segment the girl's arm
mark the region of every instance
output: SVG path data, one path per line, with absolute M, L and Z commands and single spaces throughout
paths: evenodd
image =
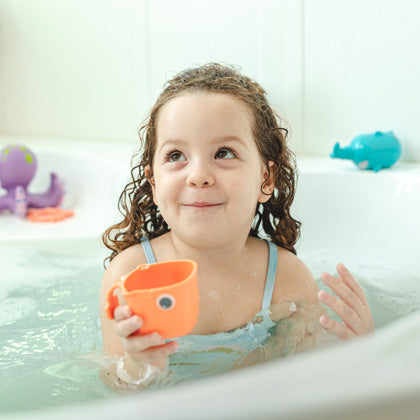
M 337 264 L 338 279 L 327 273 L 322 273 L 321 280 L 337 294 L 337 298 L 324 291 L 320 291 L 310 271 L 300 259 L 291 254 L 279 249 L 278 257 L 279 263 L 272 304 L 284 300 L 297 302 L 304 301 L 317 305 L 321 302 L 325 304 L 343 320 L 342 324 L 331 319 L 325 314 L 318 317 L 322 326 L 340 339 L 346 339 L 358 335 L 363 335 L 375 330 L 372 314 L 362 289 L 346 267 L 342 264 Z
M 278 263 L 276 280 L 270 310 L 270 316 L 276 324 L 271 331 L 271 337 L 264 346 L 265 353 L 264 358 L 269 359 L 285 356 L 306 350 L 336 340 L 333 334 L 322 327 L 319 321 L 320 315 L 326 315 L 327 311 L 320 303 L 317 296 L 319 290 L 316 282 L 307 266 L 295 255 L 278 248 Z
M 100 294 L 100 313 L 103 342 L 103 352 L 105 356 L 112 356 L 116 361 L 103 367 L 100 376 L 104 383 L 112 388 L 134 389 L 132 388 L 142 389 L 148 385 L 152 380 L 158 377 L 160 372 L 165 368 L 167 357 L 177 349 L 177 342 L 171 342 L 166 344 L 160 335 L 156 333 L 144 335 L 139 332 L 143 322 L 141 318 L 132 314 L 128 306 L 123 302 L 114 310 L 114 320 L 108 319 L 105 313 L 106 300 L 107 292 L 117 279 L 131 271 L 140 263 L 142 254 L 138 246 L 134 246 L 123 251 L 110 263 L 103 277 Z
M 286 254 L 279 250 L 279 265 L 271 308 L 271 317 L 276 322 L 271 339 L 267 342 L 265 358 L 271 358 L 302 351 L 338 339 L 345 339 L 374 331 L 374 325 L 372 315 L 364 294 L 360 286 L 342 263 L 336 267 L 340 277 L 336 278 L 327 273 L 322 274 L 321 279 L 337 294 L 338 298 L 319 290 L 313 277 L 306 265 L 294 255 Z M 324 303 L 343 320 L 342 324 L 329 318 L 326 309 L 321 306 L 320 302 Z M 293 313 L 287 310 L 286 302 L 293 302 L 297 304 Z

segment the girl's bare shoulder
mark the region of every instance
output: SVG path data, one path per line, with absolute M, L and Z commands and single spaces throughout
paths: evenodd
M 318 303 L 317 292 L 318 294 L 318 287 L 310 270 L 296 255 L 282 248 L 277 247 L 278 253 L 278 258 L 276 280 L 273 294 L 272 303 L 276 303 L 284 301 L 289 301 L 296 302 L 302 300 L 304 300 L 314 304 Z
M 110 263 L 106 269 L 104 274 L 103 283 L 107 283 L 106 286 L 110 285 L 116 281 L 120 277 L 127 274 L 136 268 L 140 264 L 146 263 L 147 261 L 141 245 L 137 244 L 125 249 L 118 254 Z

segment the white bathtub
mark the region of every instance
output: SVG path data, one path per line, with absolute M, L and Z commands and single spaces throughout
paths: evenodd
M 276 418 L 299 419 L 389 419 L 397 417 L 404 419 L 417 419 L 420 409 L 420 312 L 416 311 L 382 328 L 374 335 L 308 352 L 196 382 L 187 383 L 171 388 L 72 406 L 0 416 L 1 419 L 114 419 L 123 416 L 126 420 L 143 418 L 166 419 L 271 419 Z M 419 268 L 420 245 L 417 239 L 420 233 L 420 223 L 417 215 L 420 204 L 420 165 L 398 164 L 392 169 L 376 173 L 359 171 L 349 163 L 324 159 L 300 158 L 299 163 L 300 176 L 294 210 L 296 215 L 302 222 L 302 236 L 298 252 L 315 259 L 319 249 L 345 262 L 349 259 L 417 275 Z M 116 218 L 115 203 L 127 176 L 132 147 L 96 144 L 92 145 L 68 144 L 57 149 L 56 143 L 25 141 L 39 156 L 39 168 L 46 171 L 56 169 L 68 185 L 76 186 L 80 193 L 73 197 L 69 194 L 64 205 L 76 210 L 76 218 L 46 231 L 34 225 L 30 230 L 19 227 L 23 223 L 10 216 L 0 216 L 0 240 L 18 246 L 37 246 L 67 251 L 76 245 L 80 249 L 99 245 L 101 232 Z
M 62 206 L 75 211 L 75 216 L 59 223 L 28 223 L 7 212 L 0 215 L 0 245 L 4 244 L 51 249 L 60 249 L 64 252 L 71 251 L 75 246 L 80 250 L 94 246 L 98 246 L 101 234 L 106 226 L 117 220 L 116 201 L 128 179 L 132 147 L 128 145 L 108 144 L 103 144 L 95 142 L 67 142 L 62 140 L 44 141 L 29 139 L 9 139 L 1 138 L 0 143 L 0 149 L 9 144 L 23 144 L 36 153 L 38 169 L 28 189 L 29 193 L 42 193 L 48 189 L 50 172 L 55 172 L 63 183 L 66 192 Z M 4 194 L 4 190 L 0 189 L 0 195 Z M 65 148 L 56 146 L 66 144 Z

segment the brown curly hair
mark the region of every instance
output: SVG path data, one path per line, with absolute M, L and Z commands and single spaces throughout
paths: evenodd
M 207 92 L 228 94 L 243 102 L 251 111 L 254 118 L 252 130 L 257 147 L 265 165 L 272 161 L 276 164 L 274 179 L 275 191 L 267 202 L 257 204 L 254 219 L 250 232 L 251 236 L 266 236 L 277 245 L 295 253 L 295 245 L 299 237 L 301 224 L 291 216 L 290 209 L 295 193 L 296 174 L 295 167 L 295 156 L 287 146 L 286 141 L 288 130 L 282 126 L 283 122 L 267 102 L 265 90 L 256 82 L 241 74 L 235 68 L 215 63 L 210 63 L 196 68 L 188 69 L 181 72 L 168 82 L 165 88 L 158 98 L 145 121 L 138 131 L 143 151 L 139 153 L 140 162 L 133 165 L 131 172 L 132 181 L 126 186 L 119 199 L 119 209 L 123 216 L 123 220 L 107 229 L 103 235 L 103 243 L 113 252 L 107 259 L 112 260 L 119 252 L 139 242 L 142 237 L 155 238 L 169 231 L 169 228 L 153 201 L 152 190 L 148 180 L 152 175 L 153 161 L 156 144 L 156 126 L 160 108 L 174 97 L 191 92 Z M 150 167 L 150 173 L 144 169 Z

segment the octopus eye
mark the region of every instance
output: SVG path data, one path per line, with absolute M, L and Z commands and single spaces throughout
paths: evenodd
M 163 294 L 158 297 L 156 303 L 159 309 L 166 310 L 171 310 L 175 305 L 175 298 L 172 296 L 168 294 Z

